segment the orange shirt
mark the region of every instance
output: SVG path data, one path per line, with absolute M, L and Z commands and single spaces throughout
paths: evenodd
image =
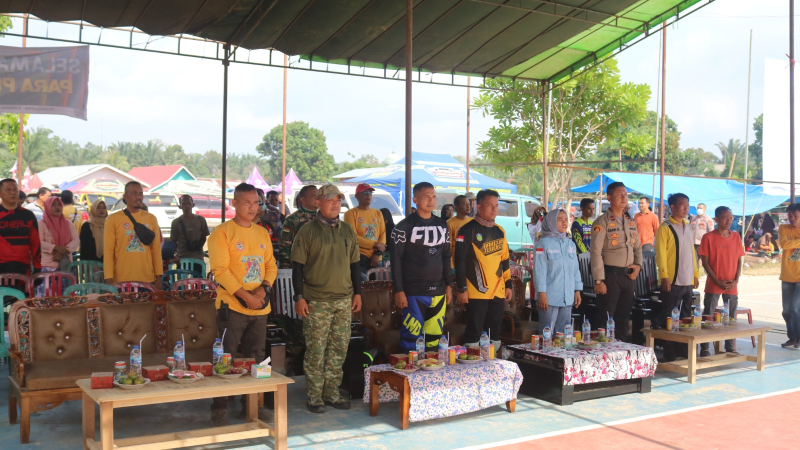
M 649 244 L 653 245 L 655 240 L 655 235 L 659 226 L 658 218 L 652 211 L 648 211 L 645 215 L 641 211 L 635 215 L 634 219 L 639 230 L 640 239 L 642 245 Z

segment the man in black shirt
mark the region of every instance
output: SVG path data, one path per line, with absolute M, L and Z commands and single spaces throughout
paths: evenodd
M 417 211 L 411 214 L 394 227 L 391 238 L 394 244 L 394 249 L 391 253 L 391 263 L 396 305 L 402 309 L 402 327 L 400 335 L 400 348 L 404 351 L 416 350 L 416 341 L 424 332 L 426 342 L 424 347 L 435 349 L 442 334 L 445 311 L 445 301 L 450 304 L 452 296 L 452 280 L 450 239 L 447 223 L 431 213 L 436 209 L 437 202 L 434 187 L 429 183 L 423 182 L 415 185 L 413 189 L 413 200 L 416 205 Z
M 22 207 L 18 199 L 18 189 L 16 181 L 12 179 L 5 179 L 0 182 L 0 199 L 3 203 L 0 207 L 0 273 L 15 273 L 28 276 L 31 272 L 36 273 L 41 272 L 41 244 L 38 229 L 38 222 L 32 212 Z

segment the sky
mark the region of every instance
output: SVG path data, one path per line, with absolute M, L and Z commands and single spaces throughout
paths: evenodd
M 719 0 L 669 27 L 667 39 L 666 111 L 679 126 L 682 148 L 697 147 L 716 152 L 715 143 L 733 138 L 745 141 L 747 93 L 748 43 L 751 28 L 754 34 L 750 114 L 750 122 L 763 111 L 764 58 L 788 58 L 788 3 L 782 0 Z M 144 142 L 152 138 L 183 146 L 188 153 L 222 149 L 222 102 L 223 68 L 219 61 L 92 46 L 91 51 L 88 121 L 53 115 L 33 115 L 28 126 L 45 126 L 62 138 L 82 144 L 90 142 L 107 146 L 120 141 Z M 347 155 L 373 154 L 384 160 L 391 152 L 404 152 L 404 82 L 292 70 L 288 74 L 288 121 L 302 120 L 324 132 L 329 150 L 338 162 L 353 159 Z M 234 64 L 229 67 L 228 152 L 252 153 L 271 128 L 281 124 L 283 72 L 280 68 Z M 466 88 L 415 83 L 413 94 L 413 149 L 418 151 L 464 155 L 466 151 Z M 653 91 L 649 109 L 655 109 L 659 67 L 659 36 L 652 36 L 620 53 L 618 59 L 623 81 L 649 84 Z M 471 132 L 471 153 L 493 124 L 493 120 L 473 110 Z M 29 38 L 28 46 L 53 46 L 62 44 Z M 19 38 L 6 37 L 0 45 L 21 46 Z

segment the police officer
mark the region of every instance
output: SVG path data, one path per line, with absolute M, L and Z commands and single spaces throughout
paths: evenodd
M 626 210 L 628 203 L 627 189 L 622 182 L 614 182 L 607 186 L 607 198 L 610 204 L 609 209 L 593 223 L 592 238 L 590 250 L 592 271 L 597 297 L 597 309 L 593 324 L 594 328 L 604 328 L 608 314 L 614 318 L 616 326 L 616 339 L 621 340 L 628 340 L 630 314 L 634 296 L 635 282 L 641 268 L 642 260 L 641 243 L 635 222 Z

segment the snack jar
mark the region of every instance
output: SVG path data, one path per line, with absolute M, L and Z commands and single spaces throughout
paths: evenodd
M 409 364 L 413 365 L 417 364 L 418 360 L 418 352 L 414 351 L 409 351 L 409 355 L 408 362 Z
M 224 353 L 223 356 L 223 362 L 226 364 L 224 365 L 233 366 L 233 358 L 231 353 Z
M 449 348 L 448 351 L 448 364 L 456 364 L 456 350 L 453 348 Z
M 598 328 L 597 330 L 598 338 L 601 336 L 605 337 L 606 335 L 606 330 L 603 328 Z
M 490 344 L 489 347 L 489 359 L 495 359 L 495 348 L 494 344 Z
M 126 375 L 126 370 L 127 366 L 125 362 L 123 361 L 119 361 L 115 363 L 114 374 L 114 381 L 118 383 L 119 379 Z
M 671 317 L 667 317 L 666 320 L 666 329 L 671 331 L 673 327 L 673 321 Z
M 166 364 L 169 369 L 170 374 L 174 369 L 174 356 L 168 356 L 167 359 Z
M 580 342 L 581 342 L 582 335 L 581 331 L 574 331 L 573 333 L 575 343 Z
M 564 333 L 558 333 L 558 331 L 555 335 L 554 345 L 552 346 L 557 346 L 555 342 L 555 340 L 557 340 L 561 343 L 560 344 L 559 346 L 564 347 L 565 345 L 564 337 Z
M 541 349 L 541 337 L 538 335 L 532 335 L 531 340 L 532 338 L 531 347 L 532 349 L 537 350 Z

